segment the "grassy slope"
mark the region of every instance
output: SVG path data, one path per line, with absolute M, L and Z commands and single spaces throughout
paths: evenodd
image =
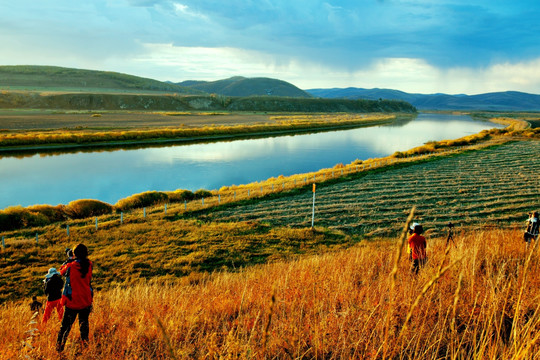
M 90 345 L 81 355 L 78 344 L 78 328 L 74 326 L 64 354 L 64 359 L 181 359 L 247 358 L 336 359 L 348 358 L 379 359 L 385 357 L 399 359 L 534 359 L 540 356 L 539 338 L 540 314 L 538 295 L 540 280 L 538 248 L 528 254 L 524 248 L 520 231 L 493 231 L 458 233 L 456 244 L 445 251 L 443 239 L 428 238 L 429 261 L 418 276 L 411 276 L 406 255 L 397 256 L 399 245 L 381 242 L 364 242 L 348 250 L 240 270 L 237 274 L 224 273 L 173 285 L 161 279 L 128 287 L 116 287 L 96 293 L 90 324 Z M 25 332 L 34 327 L 28 305 L 12 303 L 0 308 L 0 360 L 26 355 L 30 358 L 56 358 L 54 344 L 58 329 L 58 321 L 54 316 L 40 332 Z M 91 258 L 100 262 L 103 249 L 92 247 Z M 124 255 L 116 255 L 120 263 L 114 267 L 120 273 L 130 272 L 121 265 Z M 23 339 L 33 348 L 20 346 Z M 119 252 L 127 247 L 115 244 Z
M 63 227 L 51 226 L 40 230 L 40 244 L 36 246 L 33 231 L 23 231 L 10 238 L 1 259 L 0 287 L 3 300 L 13 300 L 0 309 L 0 346 L 5 349 L 0 358 L 11 358 L 24 352 L 19 343 L 25 338 L 30 314 L 25 303 L 33 293 L 39 294 L 40 280 L 50 266 L 58 266 L 63 259 L 63 248 L 82 241 L 89 246 L 95 266 L 94 284 L 97 292 L 91 328 L 92 340 L 87 357 L 97 359 L 117 359 L 136 356 L 173 358 L 164 338 L 167 332 L 175 356 L 195 358 L 224 356 L 263 357 L 380 357 L 382 352 L 416 358 L 450 358 L 458 353 L 465 358 L 481 357 L 532 358 L 540 354 L 535 335 L 540 324 L 538 305 L 539 263 L 538 251 L 529 262 L 521 237 L 521 230 L 526 211 L 534 209 L 540 201 L 537 193 L 520 198 L 538 179 L 538 142 L 522 141 L 402 168 L 375 171 L 362 178 L 354 178 L 318 187 L 321 204 L 333 194 L 358 194 L 318 209 L 318 221 L 334 229 L 309 230 L 304 223 L 310 212 L 310 196 L 301 193 L 272 200 L 250 200 L 246 205 L 226 207 L 243 217 L 247 211 L 255 215 L 248 221 L 225 223 L 210 220 L 217 212 L 191 219 L 154 213 L 144 221 L 140 216 L 127 218 L 121 227 L 117 221 L 103 222 L 97 232 L 91 224 L 73 228 L 69 240 Z M 347 222 L 362 210 L 349 211 L 350 201 L 364 201 L 364 195 L 379 191 L 373 199 L 401 199 L 374 205 L 367 218 L 391 219 L 396 229 L 402 226 L 415 194 L 422 197 L 427 189 L 433 192 L 420 204 L 417 216 L 429 231 L 445 223 L 432 217 L 446 214 L 448 201 L 432 201 L 432 196 L 458 196 L 458 202 L 469 201 L 463 219 L 469 227 L 458 229 L 456 248 L 445 254 L 443 240 L 428 232 L 430 262 L 418 278 L 410 277 L 406 256 L 394 264 L 395 248 L 384 241 L 364 241 Z M 57 326 L 54 318 L 41 336 L 31 340 L 35 348 L 26 353 L 36 357 L 52 357 Z M 511 229 L 485 229 L 486 210 L 491 203 Z M 272 212 L 277 208 L 302 203 L 306 204 L 284 216 Z M 76 345 L 69 342 L 66 358 L 76 358 Z M 395 264 L 398 271 L 395 283 L 389 275 Z M 247 269 L 242 268 L 271 261 L 278 263 Z M 438 270 L 456 262 L 442 277 Z M 450 189 L 466 189 L 462 198 Z M 304 214 L 299 224 L 293 214 L 300 211 Z M 302 259 L 297 255 L 324 254 Z M 450 169 L 460 169 L 457 180 Z M 514 199 L 507 187 L 516 187 Z M 238 273 L 208 274 L 225 270 Z M 514 318 L 517 327 L 513 333 L 511 325 Z M 255 204 L 265 205 L 254 211 Z M 471 231 L 472 225 L 481 231 Z
M 461 226 L 484 226 L 488 223 L 504 226 L 522 224 L 527 211 L 535 209 L 540 201 L 537 192 L 529 192 L 537 187 L 539 162 L 537 155 L 540 142 L 524 141 L 485 150 L 396 169 L 377 170 L 318 187 L 316 225 L 330 228 L 314 234 L 309 231 L 311 208 L 311 193 L 307 190 L 295 190 L 291 193 L 227 205 L 196 213 L 183 213 L 183 205 L 171 206 L 167 215 L 163 216 L 163 207 L 148 211 L 148 219 L 142 219 L 139 213 L 126 214 L 123 225 L 119 224 L 118 215 L 101 217 L 99 231 L 94 229 L 93 219 L 71 222 L 69 239 L 66 234 L 65 226 L 61 223 L 38 229 L 19 230 L 5 235 L 7 246 L 0 261 L 3 271 L 0 275 L 1 300 L 7 300 L 11 295 L 26 296 L 40 293 L 38 280 L 50 266 L 62 263 L 64 247 L 82 241 L 88 243 L 96 261 L 96 274 L 95 285 L 99 288 L 106 288 L 114 283 L 131 283 L 139 278 L 172 277 L 227 268 L 242 267 L 292 255 L 317 252 L 327 248 L 348 246 L 367 235 L 373 237 L 395 235 L 408 211 L 415 203 L 418 207 L 417 220 L 422 221 L 430 233 L 441 233 L 447 221 L 451 220 Z M 453 178 L 453 172 L 456 168 L 461 170 L 460 179 Z M 35 232 L 39 232 L 39 246 L 35 245 Z
M 77 69 L 49 66 L 0 66 L 0 88 L 44 90 L 50 91 L 54 90 L 59 91 L 119 91 L 134 92 L 149 91 L 174 92 L 182 94 L 192 94 L 200 92 L 180 86 L 159 81 L 120 73 L 112 72 Z

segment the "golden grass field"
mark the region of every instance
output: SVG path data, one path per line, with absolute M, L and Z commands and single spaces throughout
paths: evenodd
M 41 280 L 48 268 L 64 261 L 64 248 L 84 241 L 95 264 L 93 284 L 96 290 L 94 309 L 90 318 L 90 347 L 80 348 L 77 325 L 73 328 L 63 359 L 531 359 L 540 356 L 539 268 L 540 250 L 536 243 L 526 249 L 522 235 L 528 210 L 540 210 L 540 199 L 537 190 L 540 161 L 535 131 L 504 134 L 489 147 L 481 146 L 439 157 L 407 158 L 358 173 L 339 175 L 346 166 L 322 170 L 328 181 L 318 186 L 317 221 L 313 231 L 309 226 L 311 191 L 299 181 L 296 188 L 221 205 L 214 203 L 185 212 L 182 205 L 171 206 L 167 215 L 158 207 L 149 210 L 147 219 L 135 213 L 127 214 L 123 225 L 112 215 L 100 217 L 100 227 L 96 231 L 90 218 L 71 222 L 71 237 L 66 236 L 65 222 L 10 232 L 0 258 L 0 359 L 59 359 L 54 349 L 59 323 L 54 315 L 45 328 L 34 322 L 28 305 L 32 295 L 41 295 Z M 428 262 L 417 277 L 412 275 L 400 232 L 410 220 L 421 221 L 427 230 Z M 455 242 L 446 247 L 444 225 L 450 219 L 458 224 Z M 270 179 L 266 186 L 279 183 L 285 179 Z M 417 209 L 412 219 L 406 217 L 413 206 Z M 35 244 L 35 233 L 39 231 L 39 244 Z
M 480 230 L 457 234 L 456 243 L 445 249 L 445 238 L 428 238 L 428 263 L 417 276 L 411 275 L 410 264 L 397 239 L 373 242 L 363 241 L 347 249 L 246 268 L 214 273 L 185 283 L 169 282 L 164 279 L 141 281 L 133 285 L 115 285 L 97 293 L 91 318 L 91 335 L 89 348 L 81 349 L 77 339 L 78 329 L 74 326 L 64 354 L 65 359 L 305 359 L 534 359 L 540 356 L 539 267 L 539 248 L 535 245 L 526 250 L 519 230 Z M 40 325 L 31 323 L 32 314 L 26 303 L 10 302 L 0 307 L 0 359 L 28 358 L 33 359 L 58 359 L 54 346 L 59 324 L 54 316 L 44 329 L 32 331 Z M 91 258 L 98 263 L 100 250 L 94 248 Z

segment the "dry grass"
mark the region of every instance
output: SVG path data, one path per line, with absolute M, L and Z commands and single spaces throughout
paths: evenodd
M 271 118 L 269 122 L 261 123 L 249 123 L 234 125 L 225 125 L 205 124 L 205 126 L 187 127 L 182 124 L 160 128 L 116 129 L 111 128 L 103 129 L 91 129 L 82 127 L 67 129 L 5 131 L 0 133 L 0 147 L 5 148 L 15 147 L 14 152 L 18 147 L 60 145 L 66 146 L 83 145 L 89 146 L 98 143 L 109 143 L 116 146 L 123 144 L 168 141 L 201 141 L 211 139 L 254 135 L 313 130 L 322 130 L 331 128 L 371 126 L 391 122 L 396 118 L 396 114 L 373 114 L 367 115 L 335 114 L 333 115 L 319 115 L 285 116 Z
M 493 230 L 457 234 L 457 245 L 445 251 L 445 239 L 428 239 L 429 261 L 417 277 L 411 274 L 408 260 L 402 256 L 395 262 L 395 241 L 364 242 L 348 250 L 259 266 L 234 273 L 217 273 L 195 284 L 173 285 L 163 281 L 148 282 L 126 287 L 120 286 L 96 295 L 95 308 L 91 316 L 91 339 L 89 348 L 78 355 L 78 330 L 74 329 L 65 351 L 66 359 L 121 359 L 248 358 L 337 359 L 348 358 L 371 359 L 388 358 L 395 359 L 533 359 L 540 356 L 539 337 L 540 318 L 538 288 L 540 284 L 538 247 L 525 249 L 520 230 Z M 20 342 L 27 338 L 27 324 L 32 315 L 26 304 L 6 303 L 0 309 L 0 359 L 13 359 L 25 354 L 32 358 L 55 358 L 54 341 L 59 325 L 51 321 L 38 337 L 33 338 L 33 349 L 23 348 Z M 394 281 L 390 274 L 396 263 L 398 270 Z

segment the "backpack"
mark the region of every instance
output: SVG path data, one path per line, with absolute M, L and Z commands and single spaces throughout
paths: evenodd
M 536 236 L 539 234 L 539 230 L 540 224 L 539 219 L 535 217 L 531 217 L 528 221 L 529 223 L 526 232 L 534 236 Z

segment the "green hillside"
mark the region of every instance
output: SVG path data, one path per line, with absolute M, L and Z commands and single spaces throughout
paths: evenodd
M 71 92 L 75 91 L 92 92 L 101 92 L 105 91 L 110 92 L 171 92 L 183 94 L 199 94 L 202 92 L 174 84 L 115 72 L 87 70 L 50 66 L 0 66 L 0 89 L 50 91 L 64 91 Z
M 92 93 L 59 93 L 48 94 L 36 92 L 1 91 L 0 96 L 0 108 L 7 109 L 52 109 L 75 110 L 129 110 L 172 111 L 214 111 L 287 112 L 395 112 L 415 113 L 417 109 L 403 101 L 386 100 L 378 101 L 367 100 L 323 99 L 261 96 L 247 97 L 232 97 L 205 95 L 178 96 L 174 94 Z
M 241 97 L 252 96 L 265 96 L 263 95 L 275 96 L 309 98 L 313 96 L 286 81 L 269 78 L 248 78 L 237 76 L 226 79 L 211 82 L 190 80 L 177 84 L 205 92 L 228 96 L 237 96 Z

